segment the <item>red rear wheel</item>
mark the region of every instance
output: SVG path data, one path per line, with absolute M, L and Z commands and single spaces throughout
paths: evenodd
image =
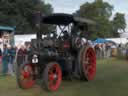
M 80 72 L 81 79 L 85 79 L 89 81 L 89 80 L 93 80 L 95 76 L 96 72 L 96 57 L 95 52 L 93 48 L 89 46 L 86 46 L 82 48 L 80 52 L 79 58 L 80 70 L 79 68 Z
M 83 65 L 83 70 L 85 71 L 83 71 L 88 81 L 89 80 L 93 80 L 95 76 L 96 72 L 96 58 L 95 53 L 93 49 L 94 48 L 89 48 L 84 52 L 83 57 L 83 63 L 82 61 Z
M 25 89 L 33 87 L 33 86 L 35 83 L 35 81 L 33 75 L 33 69 L 31 64 L 23 64 L 25 65 L 21 65 L 17 73 L 17 79 L 19 87 Z
M 59 65 L 60 64 L 58 64 L 55 62 L 47 64 L 43 74 L 43 85 L 42 86 L 46 88 L 44 89 L 47 89 L 49 91 L 56 91 L 59 87 L 61 83 L 62 79 L 62 74 L 61 69 Z

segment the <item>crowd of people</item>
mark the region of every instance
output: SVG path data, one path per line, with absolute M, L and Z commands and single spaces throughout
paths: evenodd
M 115 52 L 117 47 L 115 44 L 109 43 L 98 43 L 100 44 L 96 44 L 94 47 L 94 50 L 95 48 L 97 58 L 107 58 L 113 56 L 117 54 L 117 53 L 116 51 L 113 55 L 112 53 L 112 49 L 115 49 Z
M 14 70 L 15 72 L 14 68 L 15 64 L 14 66 L 15 62 L 15 58 L 16 54 L 19 54 L 19 56 L 22 56 L 19 62 L 24 63 L 22 62 L 21 61 L 25 61 L 23 60 L 21 60 L 21 59 L 24 59 L 23 56 L 24 54 L 28 54 L 26 53 L 30 51 L 29 48 L 30 50 L 30 45 L 21 45 L 20 48 L 18 48 L 14 46 L 4 44 L 3 49 L 3 50 L 0 49 L 1 64 L 1 71 L 4 76 L 7 75 L 15 76 L 14 75 Z
M 0 48 L 0 54 L 1 52 L 0 56 L 1 54 L 1 59 L 2 63 L 1 61 L 2 67 L 2 71 L 3 75 L 7 75 L 8 74 L 13 76 L 14 74 L 13 70 L 14 72 L 13 68 L 14 60 L 16 52 L 16 48 L 13 46 L 4 44 L 3 49 L 2 51 Z

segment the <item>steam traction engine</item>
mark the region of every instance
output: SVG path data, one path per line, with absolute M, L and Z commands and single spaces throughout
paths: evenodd
M 62 32 L 56 33 L 58 32 L 52 32 L 44 35 L 39 33 L 37 33 L 37 39 L 35 39 L 31 40 L 31 50 L 24 55 L 16 58 L 21 60 L 22 57 L 22 61 L 18 62 L 17 63 L 18 67 L 17 68 L 17 82 L 20 88 L 24 88 L 24 89 L 32 87 L 36 82 L 37 80 L 41 80 L 41 86 L 46 89 L 50 91 L 54 91 L 58 89 L 61 83 L 62 79 L 69 78 L 67 79 L 72 79 L 76 77 L 82 80 L 86 80 L 88 81 L 93 80 L 94 77 L 96 72 L 96 58 L 94 49 L 88 44 L 86 38 L 85 40 L 85 35 L 87 34 L 83 33 L 86 31 L 87 24 L 94 24 L 94 22 L 90 20 L 72 16 L 72 15 L 67 14 L 63 14 L 57 13 L 59 14 L 54 14 L 47 16 L 43 17 L 42 22 L 44 24 L 50 24 L 58 26 L 57 29 Z

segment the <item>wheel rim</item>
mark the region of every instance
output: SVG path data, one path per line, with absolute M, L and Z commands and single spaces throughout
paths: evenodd
M 62 75 L 60 67 L 58 64 L 53 64 L 53 67 L 52 65 L 50 69 L 49 67 L 48 76 L 48 85 L 49 89 L 53 91 L 57 90 L 61 83 L 62 77 Z
M 33 70 L 31 64 L 27 64 L 25 65 L 24 65 L 22 69 L 20 71 L 20 82 L 22 87 L 25 88 L 30 88 L 35 84 L 35 80 L 33 78 Z
M 85 51 L 84 55 L 83 59 L 84 57 L 83 62 L 83 69 L 84 67 L 83 71 L 84 69 L 84 74 L 85 74 L 88 80 L 92 80 L 94 77 L 96 73 L 96 58 L 95 53 L 93 49 L 94 48 L 88 48 L 86 52 Z

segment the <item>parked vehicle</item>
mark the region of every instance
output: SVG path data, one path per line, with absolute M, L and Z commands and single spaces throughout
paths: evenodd
M 35 84 L 38 79 L 42 81 L 42 82 L 41 86 L 46 89 L 50 91 L 54 91 L 58 89 L 61 84 L 62 80 L 66 78 L 71 79 L 75 79 L 76 77 L 82 80 L 86 80 L 89 81 L 94 79 L 96 72 L 96 58 L 94 49 L 89 45 L 88 44 L 86 38 L 85 38 L 88 24 L 95 24 L 95 22 L 94 21 L 78 17 L 69 14 L 55 13 L 57 14 L 53 14 L 46 16 L 44 16 L 41 21 L 44 24 L 51 24 L 55 26 L 56 24 L 57 28 L 61 31 L 58 36 L 57 31 L 45 34 L 46 36 L 42 38 L 43 33 L 42 35 L 39 31 L 37 34 L 37 39 L 33 39 L 31 42 L 31 50 L 32 51 L 27 54 L 26 53 L 26 58 L 23 64 L 20 63 L 22 62 L 16 62 L 21 66 L 17 67 L 17 82 L 20 88 L 27 89 L 25 88 L 30 88 Z

